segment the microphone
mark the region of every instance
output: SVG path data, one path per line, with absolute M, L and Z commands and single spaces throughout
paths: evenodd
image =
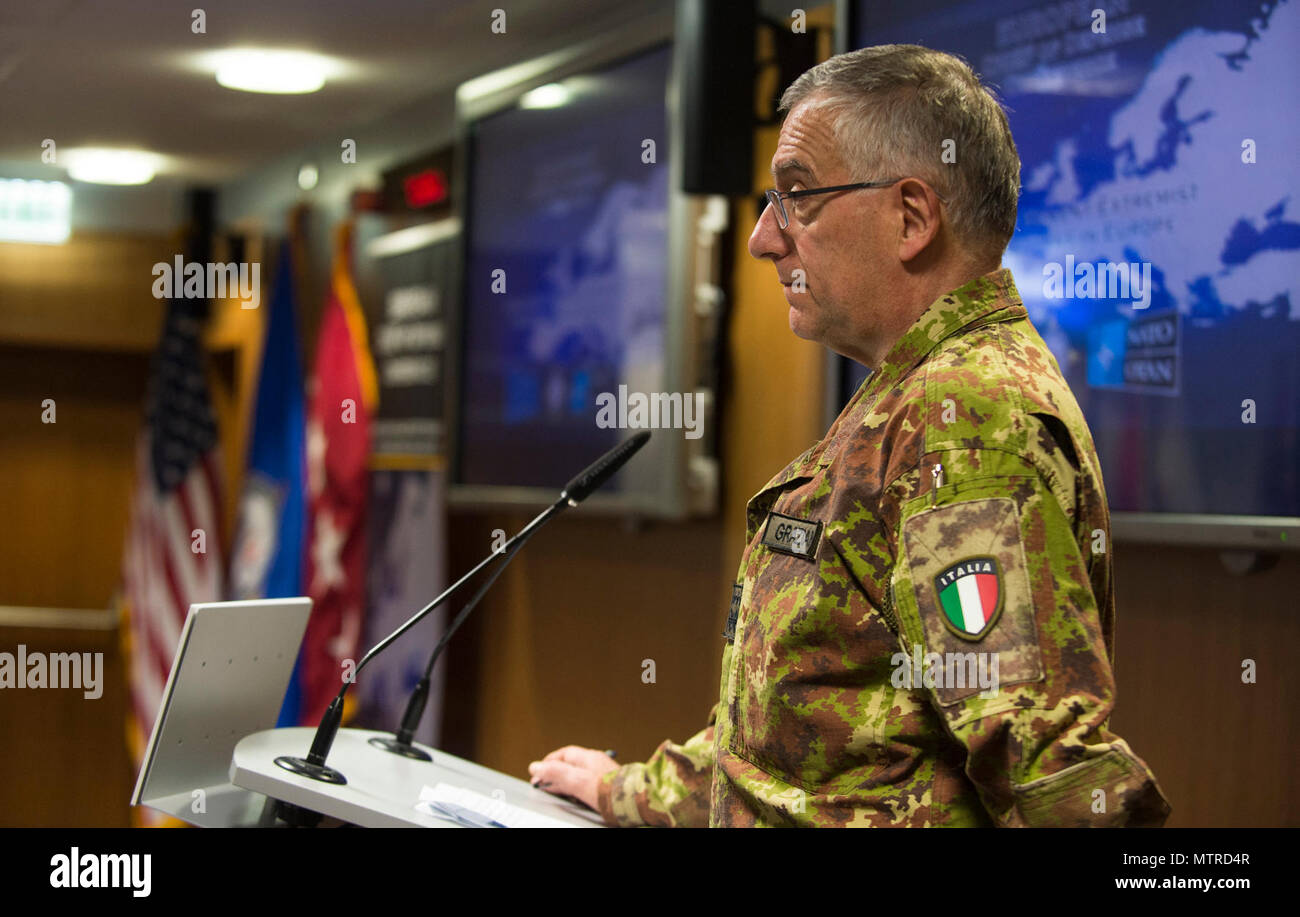
M 284 755 L 276 758 L 275 763 L 285 770 L 320 781 L 343 786 L 348 781 L 341 772 L 324 764 L 341 724 L 344 696 L 364 666 L 419 621 L 453 595 L 470 579 L 498 557 L 504 557 L 504 562 L 461 612 L 436 646 L 426 673 L 426 677 L 449 638 L 465 619 L 522 545 L 543 525 L 556 515 L 579 503 L 601 486 L 639 450 L 649 438 L 649 432 L 643 431 L 615 447 L 566 484 L 559 498 L 508 541 L 502 550 L 494 551 L 427 605 L 369 650 L 358 663 L 351 679 L 345 681 L 323 716 L 306 758 Z
M 629 460 L 650 438 L 648 430 L 637 434 L 615 447 L 567 483 L 561 494 L 561 500 L 567 500 L 569 506 L 576 506 L 601 486 Z
M 369 743 L 388 752 L 419 760 L 432 761 L 431 755 L 413 745 L 414 734 L 427 704 L 431 683 L 431 674 L 438 658 L 452 636 L 491 587 L 536 528 L 531 524 L 501 548 L 502 562 L 455 618 L 434 648 L 423 675 L 408 703 L 399 728 L 394 737 L 372 737 Z M 650 432 L 642 431 L 615 447 L 567 483 L 562 491 L 558 505 L 575 506 L 608 481 L 650 438 Z

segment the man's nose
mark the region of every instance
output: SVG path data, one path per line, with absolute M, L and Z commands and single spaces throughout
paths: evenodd
M 760 215 L 748 241 L 748 250 L 752 257 L 759 259 L 770 256 L 775 260 L 784 256 L 788 250 L 788 240 L 779 227 L 776 214 L 770 201 Z

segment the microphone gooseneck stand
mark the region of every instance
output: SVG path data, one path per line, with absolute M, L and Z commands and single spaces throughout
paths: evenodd
M 425 751 L 413 745 L 414 735 L 427 704 L 431 686 L 431 674 L 439 657 L 452 636 L 499 577 L 526 541 L 537 529 L 523 530 L 499 550 L 501 562 L 447 628 L 432 652 L 422 678 L 411 695 L 399 728 L 393 737 L 373 737 L 368 741 L 371 745 L 389 752 L 422 761 L 432 761 L 432 757 Z
M 370 744 L 385 751 L 422 761 L 432 761 L 431 755 L 413 744 L 414 734 L 425 709 L 431 688 L 431 675 L 438 659 L 452 636 L 488 591 L 526 541 L 540 526 L 540 521 L 535 528 L 532 524 L 498 550 L 502 557 L 501 563 L 460 612 L 440 639 L 431 654 L 422 678 L 411 695 L 399 728 L 393 737 L 371 737 Z M 618 445 L 566 484 L 554 509 L 575 506 L 601 486 L 649 440 L 649 432 L 642 432 Z
M 601 486 L 646 443 L 651 434 L 643 430 L 622 442 L 568 482 L 557 501 L 542 512 L 508 541 L 502 550 L 494 551 L 468 572 L 366 653 L 323 715 L 306 758 L 285 755 L 274 758 L 276 765 L 295 774 L 335 785 L 345 785 L 348 781 L 342 773 L 325 762 L 341 724 L 344 696 L 357 675 L 372 659 L 461 588 L 464 584 L 494 560 L 502 557 L 502 563 L 459 614 L 436 646 L 422 682 L 425 699 L 428 692 L 428 680 L 436 659 L 452 634 L 466 618 L 523 544 L 543 525 L 560 512 L 579 503 Z M 389 748 L 387 743 L 376 743 L 388 750 L 413 757 L 405 749 L 419 753 L 420 757 L 428 757 L 412 746 L 404 731 L 409 717 L 411 735 L 419 719 L 413 698 L 396 739 L 390 742 L 398 748 Z M 284 820 L 297 824 L 309 823 L 313 813 L 284 803 L 282 809 Z M 419 709 L 422 713 L 424 699 L 420 699 Z
M 345 785 L 348 779 L 339 771 L 326 765 L 325 761 L 341 723 L 345 695 L 355 678 L 369 661 L 451 596 L 467 581 L 494 560 L 502 556 L 502 552 L 498 551 L 491 554 L 431 602 L 368 651 L 358 663 L 351 679 L 344 681 L 338 694 L 331 703 L 324 714 L 306 758 L 285 755 L 275 758 L 275 763 L 285 770 L 320 781 L 337 785 Z M 508 553 L 512 554 L 542 525 L 570 505 L 564 496 L 536 517 L 507 543 Z M 455 622 L 457 626 L 486 590 L 482 588 Z M 488 582 L 488 586 L 506 565 L 502 565 Z M 446 634 L 437 649 L 445 643 Z

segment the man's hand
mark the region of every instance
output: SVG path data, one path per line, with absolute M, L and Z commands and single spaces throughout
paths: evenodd
M 601 776 L 620 766 L 617 761 L 601 751 L 584 747 L 569 745 L 551 752 L 541 761 L 532 762 L 529 767 L 532 785 L 544 789 L 553 794 L 572 796 L 593 809 L 597 809 L 598 789 Z

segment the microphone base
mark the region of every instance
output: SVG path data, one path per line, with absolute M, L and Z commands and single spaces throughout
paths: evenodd
M 320 813 L 281 801 L 276 801 L 273 810 L 274 817 L 284 822 L 287 826 L 297 828 L 313 828 L 318 827 L 323 817 Z
M 387 737 L 372 737 L 368 741 L 373 746 L 394 754 L 420 761 L 432 762 L 432 757 L 427 753 L 409 744 L 404 744 L 396 739 Z
M 274 763 L 287 771 L 319 781 L 337 785 L 347 785 L 347 779 L 343 774 L 335 769 L 325 765 L 317 765 L 305 759 L 291 756 L 280 756 L 274 759 Z

